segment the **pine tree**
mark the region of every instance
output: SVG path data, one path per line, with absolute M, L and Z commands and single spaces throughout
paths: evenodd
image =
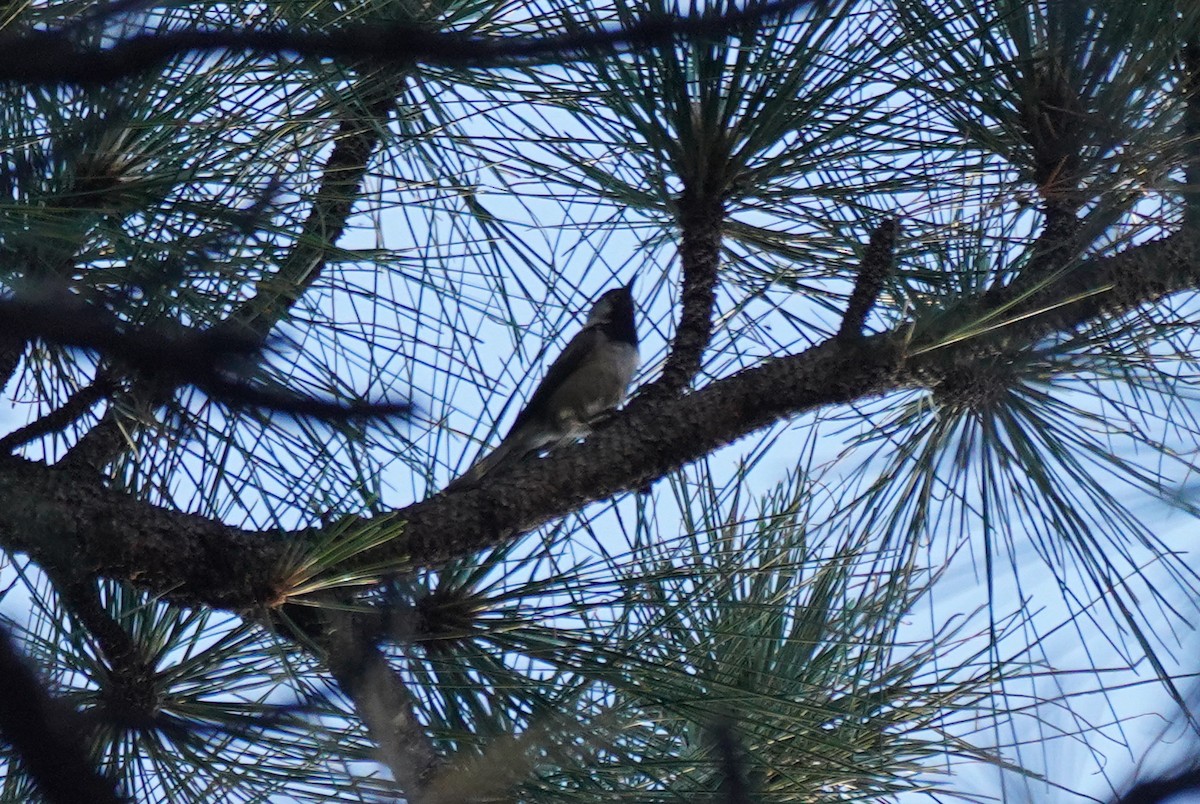
M 0 51 L 0 375 L 11 412 L 0 431 L 2 589 L 0 799 L 26 801 L 790 802 L 991 795 L 1120 798 L 1149 744 L 1129 724 L 1169 704 L 1187 734 L 1194 726 L 1188 635 L 1200 596 L 1186 531 L 1196 514 L 1195 293 L 1200 273 L 1200 6 L 1171 0 L 935 0 L 644 2 L 433 0 L 424 3 L 106 4 L 68 0 L 7 8 Z M 599 293 L 635 278 L 642 362 L 631 399 L 583 440 L 525 459 L 460 490 L 444 486 L 498 439 Z M 1069 766 L 1046 758 L 1076 744 Z

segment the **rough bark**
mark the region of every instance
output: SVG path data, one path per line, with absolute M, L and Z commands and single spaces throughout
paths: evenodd
M 712 337 L 712 319 L 719 268 L 724 212 L 723 197 L 718 191 L 701 189 L 687 189 L 679 202 L 679 220 L 681 239 L 679 250 L 682 278 L 680 315 L 661 376 L 642 392 L 650 396 L 670 396 L 683 392 L 700 372 L 704 352 Z
M 996 335 L 941 343 L 907 327 L 848 343 L 834 339 L 805 352 L 767 361 L 682 397 L 639 400 L 582 444 L 567 447 L 461 493 L 443 494 L 386 515 L 397 523 L 398 537 L 360 557 L 365 564 L 383 560 L 412 565 L 430 565 L 504 541 L 592 501 L 641 487 L 668 472 L 770 424 L 814 409 L 907 389 L 934 386 L 982 358 L 1022 348 L 1053 332 L 1067 332 L 1097 316 L 1121 314 L 1172 292 L 1200 286 L 1197 237 L 1179 234 L 1110 256 L 1086 261 L 1043 288 L 1037 275 L 1021 279 L 951 313 L 966 323 L 999 308 L 1008 322 Z M 0 544 L 49 562 L 65 554 L 97 575 L 126 580 L 171 599 L 242 611 L 278 603 L 286 592 L 286 573 L 295 552 L 320 534 L 315 528 L 287 533 L 241 531 L 201 517 L 166 511 L 63 470 L 8 457 L 0 462 Z
M 424 727 L 416 717 L 412 696 L 402 679 L 376 644 L 374 637 L 360 619 L 349 613 L 331 610 L 321 643 L 326 653 L 325 662 L 341 689 L 353 703 L 356 711 L 379 747 L 379 758 L 390 770 L 409 803 L 420 804 L 425 800 L 425 790 L 439 766 L 439 760 Z

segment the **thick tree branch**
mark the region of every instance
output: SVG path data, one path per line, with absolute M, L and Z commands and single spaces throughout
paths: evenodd
M 1193 39 L 1183 48 L 1182 59 L 1183 74 L 1179 85 L 1185 100 L 1183 124 L 1184 171 L 1187 193 L 1184 197 L 1185 203 L 1185 219 L 1188 227 L 1200 227 L 1200 41 Z
M 432 31 L 418 24 L 396 23 L 389 25 L 351 26 L 332 32 L 313 32 L 251 29 L 218 31 L 193 30 L 135 36 L 105 48 L 87 49 L 77 47 L 74 37 L 54 32 L 0 38 L 0 80 L 40 83 L 104 84 L 161 66 L 172 59 L 186 54 L 237 51 L 263 55 L 300 56 L 357 64 L 368 61 L 402 67 L 418 63 L 484 67 L 512 63 L 560 62 L 564 59 L 579 58 L 600 49 L 619 52 L 636 48 L 667 46 L 680 35 L 725 36 L 733 26 L 783 16 L 810 5 L 824 5 L 820 0 L 778 0 L 763 2 L 749 1 L 742 10 L 723 14 L 699 13 L 683 17 L 647 13 L 637 25 L 545 36 L 482 37 Z
M 0 678 L 4 679 L 3 691 L 0 695 L 0 736 L 14 748 L 25 769 L 47 801 L 56 804 L 77 804 L 82 801 L 97 804 L 115 804 L 120 801 L 113 782 L 100 775 L 88 760 L 77 716 L 63 702 L 50 698 L 26 660 L 18 653 L 7 632 L 0 629 Z
M 1159 804 L 1191 792 L 1200 791 L 1200 768 L 1189 768 L 1168 777 L 1144 781 L 1137 784 L 1117 800 L 1116 804 Z
M 72 571 L 130 582 L 142 588 L 162 590 L 172 599 L 240 611 L 257 608 L 274 602 L 280 590 L 271 586 L 288 554 L 288 541 L 282 536 L 229 528 L 207 518 L 168 511 L 135 499 L 119 491 L 105 488 L 93 472 L 76 473 L 15 457 L 0 457 L 0 499 L 7 501 L 0 508 L 0 542 L 14 550 L 26 553 L 41 566 L 61 569 L 64 562 L 70 562 Z
M 710 735 L 719 772 L 720 784 L 718 797 L 714 799 L 714 804 L 752 804 L 754 798 L 751 794 L 747 778 L 744 750 L 740 744 L 733 723 L 728 720 L 720 720 L 709 727 Z
M 13 379 L 19 368 L 25 345 L 23 341 L 10 339 L 4 340 L 0 338 L 0 388 L 6 388 Z
M 425 790 L 439 767 L 438 757 L 422 725 L 415 715 L 411 693 L 379 648 L 372 633 L 365 627 L 363 619 L 350 612 L 331 610 L 327 612 L 328 622 L 321 644 L 326 653 L 326 663 L 341 689 L 352 701 L 356 711 L 379 747 L 379 757 L 389 768 L 408 801 L 418 804 L 425 800 Z
M 639 400 L 582 444 L 562 448 L 543 460 L 528 461 L 463 493 L 442 494 L 387 515 L 404 526 L 400 536 L 360 557 L 364 565 L 380 561 L 430 565 L 501 542 L 590 502 L 642 486 L 691 461 L 779 420 L 821 407 L 910 388 L 935 386 L 947 375 L 1055 332 L 1068 331 L 1100 315 L 1124 313 L 1172 292 L 1200 286 L 1200 238 L 1179 234 L 1085 263 L 1043 288 L 1036 277 L 987 294 L 994 309 L 1003 309 L 1003 336 L 942 342 L 906 328 L 845 343 L 835 339 L 800 354 L 771 360 L 681 397 Z M 26 553 L 39 562 L 53 561 L 67 549 L 84 570 L 127 581 L 179 601 L 244 611 L 282 602 L 296 552 L 320 533 L 314 530 L 280 534 L 237 530 L 201 517 L 165 511 L 64 471 L 13 458 L 0 458 L 0 544 Z M 965 304 L 960 315 L 969 323 L 988 310 Z
M 428 553 L 434 563 L 502 541 L 590 502 L 642 487 L 673 470 L 786 417 L 823 406 L 876 395 L 914 384 L 902 375 L 904 338 L 887 334 L 852 344 L 830 341 L 801 354 L 776 359 L 715 382 L 683 397 L 635 400 L 610 426 L 599 429 L 584 443 L 561 448 L 544 460 L 524 462 L 502 476 L 487 479 L 480 487 L 458 494 L 442 495 L 393 514 L 406 524 L 401 538 L 385 549 L 424 564 Z

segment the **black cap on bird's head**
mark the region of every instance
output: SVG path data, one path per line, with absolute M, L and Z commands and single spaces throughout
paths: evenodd
M 633 302 L 631 290 L 632 280 L 628 285 L 606 291 L 593 305 L 588 315 L 588 323 L 606 322 L 628 311 L 628 315 L 633 316 Z
M 633 279 L 627 285 L 606 291 L 595 303 L 588 314 L 587 325 L 601 325 L 614 338 L 636 345 L 637 339 L 635 320 L 635 307 L 632 294 Z

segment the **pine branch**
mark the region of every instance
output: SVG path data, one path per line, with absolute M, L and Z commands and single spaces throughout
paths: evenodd
M 874 306 L 886 280 L 893 270 L 895 244 L 899 226 L 894 219 L 886 219 L 872 233 L 859 270 L 837 337 L 842 340 L 853 340 L 862 336 L 867 317 Z
M 343 234 L 354 203 L 358 200 L 369 163 L 381 144 L 381 134 L 404 84 L 391 74 L 364 78 L 359 85 L 367 99 L 364 119 L 350 114 L 339 124 L 334 146 L 322 170 L 322 176 L 310 210 L 293 247 L 277 272 L 257 282 L 253 295 L 215 329 L 215 336 L 254 336 L 261 347 L 273 327 L 286 317 L 298 299 L 324 271 L 329 252 Z M 130 431 L 140 426 L 122 412 L 129 409 L 152 410 L 170 402 L 179 385 L 161 376 L 143 375 L 132 390 L 122 396 L 90 431 L 84 435 L 60 462 L 65 469 L 104 467 L 128 448 Z M 390 92 L 383 85 L 391 83 Z
M 679 250 L 682 278 L 680 318 L 660 378 L 643 390 L 642 394 L 650 397 L 676 395 L 688 387 L 700 371 L 704 351 L 711 339 L 713 311 L 720 259 L 724 213 L 723 196 L 721 192 L 689 187 L 679 200 L 679 220 L 681 239 Z
M 1186 157 L 1184 172 L 1187 189 L 1185 213 L 1188 226 L 1200 226 L 1200 41 L 1193 39 L 1186 44 L 1181 55 L 1182 71 L 1180 86 L 1185 99 L 1183 126 L 1183 140 Z
M 235 310 L 220 326 L 233 331 L 251 331 L 264 340 L 273 327 L 285 318 L 296 302 L 321 275 L 330 252 L 343 235 L 354 204 L 359 200 L 368 166 L 381 144 L 389 119 L 406 87 L 406 79 L 388 71 L 366 77 L 359 81 L 352 96 L 361 97 L 361 118 L 350 111 L 339 124 L 334 140 L 335 145 L 322 169 L 321 178 L 309 213 L 301 227 L 294 246 L 276 272 L 259 280 L 250 298 Z
M 105 142 L 106 136 L 124 131 L 124 121 L 113 117 L 91 123 L 79 142 L 70 142 L 71 134 L 63 135 L 57 144 L 64 156 L 74 155 L 73 172 L 65 176 L 65 185 L 51 195 L 37 199 L 39 205 L 48 211 L 56 237 L 38 237 L 29 232 L 14 237 L 10 245 L 12 252 L 5 257 L 10 276 L 36 277 L 65 285 L 79 266 L 78 255 L 101 217 L 100 212 L 113 213 L 121 209 L 120 197 L 130 166 L 139 163 L 112 145 L 121 137 Z M 19 337 L 0 337 L 0 387 L 7 385 L 19 367 L 26 341 Z M 20 157 L 18 172 L 30 170 L 29 157 Z
M 712 725 L 709 730 L 720 773 L 720 782 L 719 793 L 713 804 L 751 804 L 753 798 L 750 794 L 746 771 L 746 760 L 732 723 L 724 719 Z
M 320 640 L 330 672 L 342 690 L 353 703 L 356 711 L 379 747 L 379 757 L 388 766 L 407 801 L 419 804 L 425 800 L 425 790 L 440 766 L 437 754 L 414 710 L 412 696 L 401 677 L 390 665 L 370 632 L 364 626 L 364 620 L 353 613 L 331 609 L 326 612 L 328 623 Z
M 44 568 L 67 610 L 87 631 L 94 639 L 110 669 L 117 675 L 134 676 L 146 671 L 146 663 L 138 646 L 124 626 L 113 618 L 102 602 L 95 580 L 80 572 L 68 558 Z
M 134 36 L 105 48 L 79 48 L 71 36 L 56 32 L 0 37 L 0 80 L 40 84 L 70 83 L 93 86 L 151 70 L 184 55 L 234 51 L 262 55 L 338 60 L 347 64 L 371 63 L 406 68 L 416 63 L 480 67 L 513 64 L 553 63 L 586 56 L 598 50 L 621 52 L 638 48 L 667 47 L 679 36 L 724 36 L 735 26 L 790 14 L 804 7 L 826 5 L 820 0 L 780 0 L 764 2 L 750 1 L 742 10 L 724 14 L 698 13 L 682 17 L 648 14 L 635 25 L 547 36 L 484 37 L 431 31 L 422 26 L 409 23 L 347 27 L 337 31 L 321 33 L 277 30 L 184 31 Z
M 22 358 L 24 346 L 24 342 L 8 340 L 10 341 L 0 341 L 0 388 L 6 388 L 16 374 Z
M 1116 804 L 1159 804 L 1185 794 L 1200 791 L 1200 768 L 1193 768 L 1162 778 L 1145 781 L 1137 784 L 1117 800 Z
M 60 701 L 51 698 L 37 678 L 26 659 L 18 653 L 8 633 L 0 627 L 0 675 L 4 680 L 4 688 L 0 695 L 0 734 L 15 750 L 23 766 L 47 801 L 57 804 L 76 804 L 83 802 L 106 804 L 120 802 L 114 783 L 99 774 L 88 759 L 75 713 Z
M 102 370 L 96 380 L 73 393 L 62 405 L 29 424 L 14 431 L 0 439 L 0 453 L 9 453 L 26 444 L 54 432 L 61 432 L 90 411 L 93 407 L 112 393 L 116 386 L 112 373 Z
M 277 604 L 281 593 L 280 574 L 296 542 L 283 535 L 233 529 L 207 518 L 175 512 L 142 502 L 120 491 L 107 489 L 95 472 L 67 470 L 11 456 L 0 457 L 0 494 L 8 503 L 0 508 L 0 543 L 10 544 L 50 571 L 75 572 L 129 582 L 142 589 L 175 589 L 165 596 L 178 602 L 208 605 L 241 613 Z
M 906 327 L 847 344 L 835 339 L 801 353 L 768 361 L 681 397 L 636 401 L 581 444 L 564 447 L 543 460 L 529 461 L 468 491 L 437 496 L 387 515 L 404 523 L 403 535 L 357 557 L 363 565 L 428 566 L 516 538 L 520 533 L 597 500 L 640 487 L 685 464 L 782 419 L 822 407 L 911 388 L 928 387 L 990 355 L 1002 354 L 1056 332 L 1068 332 L 1096 316 L 1122 314 L 1174 292 L 1200 286 L 1200 239 L 1184 233 L 1084 262 L 1057 283 L 1033 292 L 1019 281 L 989 296 L 1005 310 L 1004 338 L 961 339 L 929 345 Z M 102 576 L 124 580 L 177 601 L 240 611 L 278 604 L 287 597 L 286 575 L 299 543 L 319 537 L 319 528 L 286 533 L 237 530 L 202 517 L 171 512 L 132 498 L 71 472 L 9 457 L 0 459 L 0 498 L 10 502 L 0 509 L 0 544 L 44 563 L 69 551 L 79 565 Z M 963 304 L 964 321 L 979 321 L 979 304 Z
M 1043 200 L 1044 209 L 1052 226 L 1056 217 L 1074 217 L 1085 199 L 1079 191 L 1085 144 L 1083 138 L 1090 115 L 1077 89 L 1070 83 L 1069 72 L 1058 56 L 1049 56 L 1026 66 L 1026 73 L 1018 84 L 1015 99 L 1023 138 L 1030 149 L 1033 166 L 1033 179 Z
M 353 418 L 388 416 L 410 413 L 410 402 L 350 403 L 301 395 L 243 378 L 242 366 L 254 367 L 266 342 L 248 328 L 240 332 L 235 325 L 200 328 L 153 325 L 132 326 L 114 314 L 65 293 L 65 297 L 0 299 L 0 343 L 9 338 L 40 341 L 97 353 L 113 365 L 140 377 L 153 377 L 156 384 L 174 389 L 189 385 L 231 408 L 255 408 L 295 415 L 341 421 Z M 112 381 L 100 378 L 68 401 L 53 420 L 43 420 L 31 431 L 27 427 L 0 441 L 18 440 L 62 422 L 67 423 L 100 399 L 113 387 Z

